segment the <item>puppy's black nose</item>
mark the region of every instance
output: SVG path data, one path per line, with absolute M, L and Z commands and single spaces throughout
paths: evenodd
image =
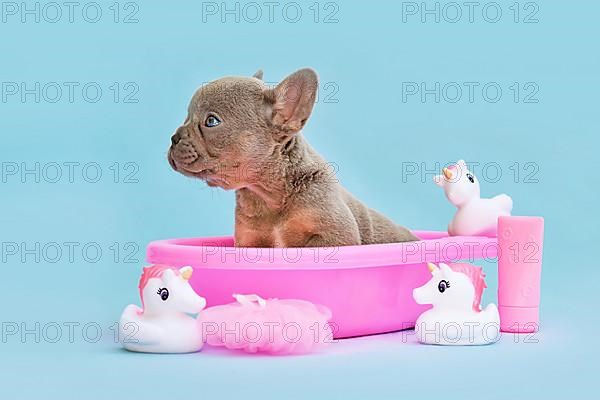
M 177 132 L 171 137 L 171 141 L 172 145 L 176 145 L 180 142 L 181 138 L 181 136 L 179 132 Z

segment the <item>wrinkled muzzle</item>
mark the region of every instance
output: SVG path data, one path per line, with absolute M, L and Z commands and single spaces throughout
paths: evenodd
M 195 138 L 192 128 L 187 125 L 181 125 L 176 131 L 171 138 L 171 145 L 168 154 L 168 161 L 173 169 L 180 172 L 199 173 L 208 169 L 206 162 L 206 156 L 203 144 Z

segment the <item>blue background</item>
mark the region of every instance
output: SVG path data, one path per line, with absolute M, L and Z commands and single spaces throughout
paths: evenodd
M 4 336 L 0 345 L 0 386 L 6 398 L 102 398 L 141 397 L 348 398 L 472 397 L 497 398 L 591 396 L 597 365 L 597 262 L 593 252 L 597 243 L 597 173 L 599 64 L 597 2 L 538 2 L 537 23 L 522 23 L 534 8 L 522 9 L 516 24 L 511 1 L 499 1 L 503 17 L 495 24 L 482 18 L 482 2 L 470 23 L 464 6 L 461 20 L 454 23 L 433 16 L 403 15 L 401 2 L 337 2 L 336 23 L 323 22 L 335 8 L 321 1 L 318 23 L 310 2 L 299 2 L 303 16 L 295 24 L 284 19 L 281 2 L 270 23 L 265 5 L 258 23 L 252 9 L 241 15 L 203 15 L 203 2 L 181 1 L 176 3 L 139 1 L 135 24 L 122 21 L 135 8 L 122 2 L 117 24 L 109 1 L 99 3 L 103 13 L 97 24 L 85 21 L 77 7 L 72 24 L 66 15 L 53 24 L 54 12 L 36 22 L 32 16 L 4 15 L 0 27 L 0 78 L 4 86 L 78 82 L 72 103 L 65 92 L 55 104 L 50 91 L 37 102 L 34 95 L 6 95 L 0 104 L 2 178 L 0 204 L 3 285 L 0 312 Z M 191 355 L 157 356 L 126 353 L 114 341 L 114 324 L 125 304 L 138 302 L 137 283 L 147 242 L 158 238 L 230 234 L 233 223 L 234 194 L 215 190 L 173 172 L 165 159 L 171 133 L 185 117 L 188 101 L 198 85 L 225 75 L 249 75 L 264 67 L 266 82 L 276 82 L 300 67 L 311 66 L 320 74 L 321 97 L 303 133 L 336 168 L 341 181 L 362 200 L 409 227 L 444 230 L 453 210 L 429 176 L 403 176 L 402 170 L 413 163 L 431 170 L 460 158 L 491 166 L 488 179 L 478 169 L 484 196 L 507 192 L 515 199 L 515 214 L 546 217 L 541 332 L 530 337 L 506 335 L 494 346 L 471 348 L 421 346 L 399 333 L 341 341 L 324 354 L 299 357 L 252 357 L 213 350 Z M 465 92 L 457 103 L 448 101 L 454 92 L 436 102 L 433 95 L 403 97 L 402 82 L 425 82 L 428 88 L 453 82 L 479 82 L 472 103 Z M 480 88 L 493 81 L 504 91 L 497 103 L 484 99 Z M 84 99 L 80 88 L 93 81 L 104 90 L 96 103 Z M 486 302 L 495 301 L 496 265 L 489 263 Z M 529 81 L 537 85 L 536 103 L 524 102 Z M 70 183 L 65 162 L 80 162 Z M 72 259 L 66 252 L 65 242 L 77 243 Z M 56 344 L 47 339 L 55 337 L 54 323 L 63 327 Z M 521 89 L 516 103 L 510 88 L 516 81 Z M 64 324 L 76 323 L 72 342 Z M 58 181 L 54 183 L 55 163 L 63 166 Z M 20 175 L 25 168 L 35 169 L 38 162 L 40 173 Z M 111 87 L 116 81 L 120 90 L 116 102 Z M 495 183 L 495 166 L 499 166 L 503 175 Z M 20 333 L 8 336 L 7 330 L 16 325 Z M 454 10 L 447 9 L 446 19 L 454 18 Z M 98 168 L 103 176 L 93 184 Z M 102 336 L 95 340 L 97 326 Z

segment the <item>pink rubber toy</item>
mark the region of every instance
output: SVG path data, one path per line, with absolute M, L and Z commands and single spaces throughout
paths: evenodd
M 544 220 L 540 217 L 527 217 L 506 216 L 498 218 L 498 243 L 499 247 L 498 270 L 498 301 L 501 326 L 501 331 L 519 333 L 537 332 L 539 325 L 540 292 L 543 243 Z
M 289 354 L 302 354 L 317 351 L 333 341 L 333 336 L 328 321 L 331 317 L 331 311 L 325 307 L 302 300 L 286 299 L 264 299 L 256 295 L 248 295 L 234 294 L 235 302 L 228 304 L 211 307 L 205 310 L 199 318 L 200 330 L 206 343 L 212 346 L 222 346 L 234 350 L 243 350 L 248 353 Z

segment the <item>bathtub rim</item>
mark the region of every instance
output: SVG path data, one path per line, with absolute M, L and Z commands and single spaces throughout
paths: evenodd
M 233 238 L 229 236 L 198 237 L 165 239 L 153 241 L 148 244 L 146 260 L 150 263 L 178 266 L 190 265 L 196 268 L 235 270 L 241 269 L 247 270 L 291 271 L 306 270 L 371 268 L 418 264 L 429 262 L 437 263 L 442 262 L 473 261 L 482 259 L 493 260 L 498 257 L 498 245 L 496 237 L 475 236 L 449 236 L 445 231 L 412 231 L 422 240 L 413 242 L 334 247 L 334 248 L 315 247 L 299 248 L 240 248 L 218 245 L 225 243 L 233 243 Z

